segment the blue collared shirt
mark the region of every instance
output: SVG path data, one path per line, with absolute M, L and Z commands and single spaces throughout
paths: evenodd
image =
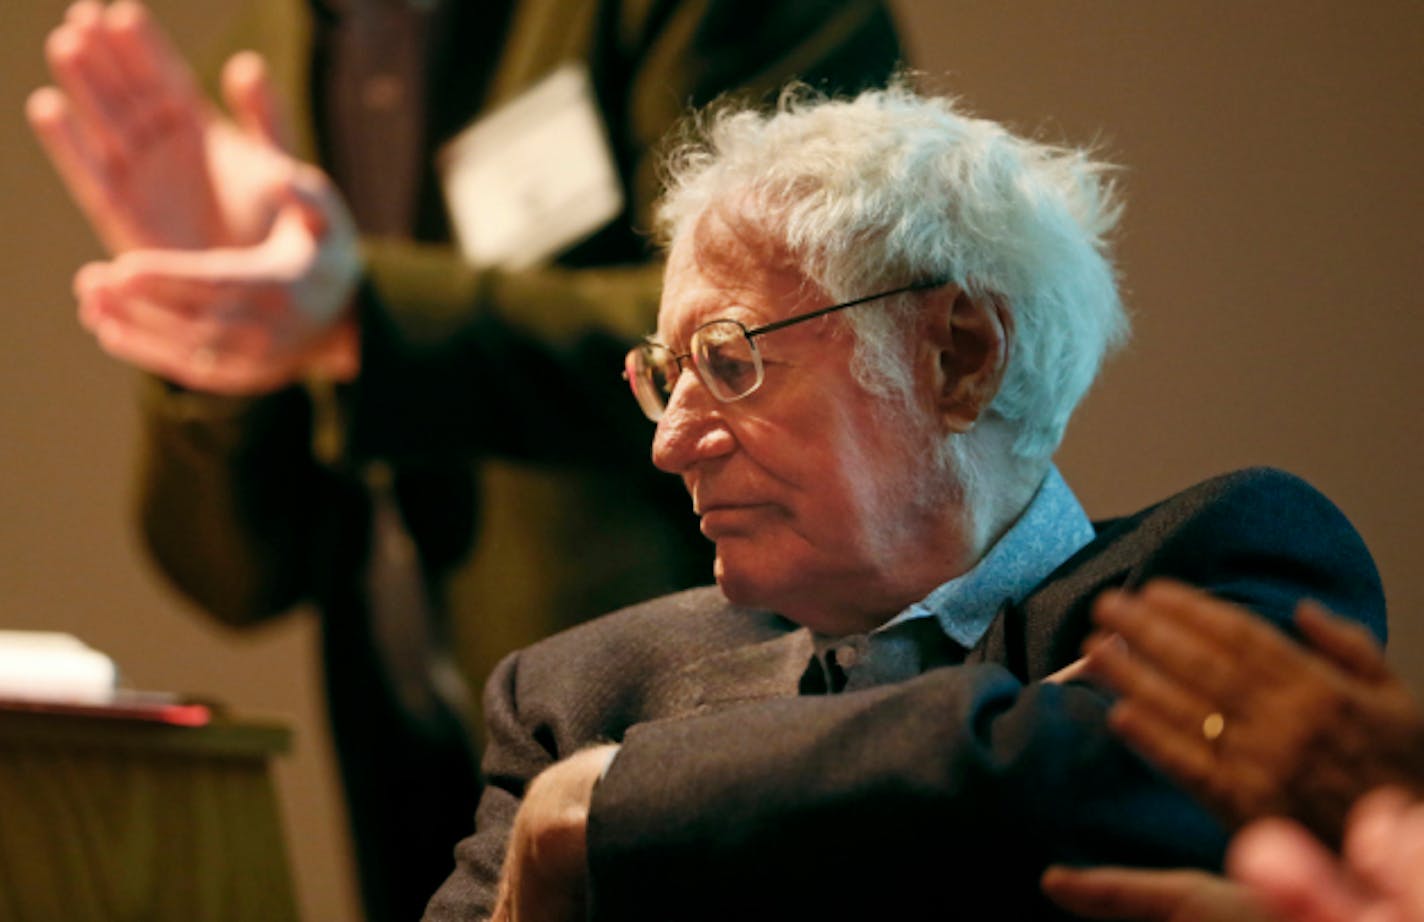
M 812 635 L 817 658 L 826 666 L 826 652 L 839 649 L 843 660 L 847 647 L 861 648 L 869 637 L 909 620 L 933 616 L 944 633 L 966 650 L 972 649 L 984 635 L 1004 603 L 1021 601 L 1049 574 L 1094 538 L 1095 532 L 1086 513 L 1056 467 L 1051 467 L 1024 512 L 976 565 L 968 571 L 944 583 L 868 634 L 853 638 Z
M 1025 511 L 977 564 L 967 572 L 940 585 L 921 601 L 914 603 L 878 630 L 914 618 L 935 616 L 945 634 L 967 650 L 976 646 L 1005 602 L 1020 602 L 1053 571 L 1096 536 L 1091 521 L 1055 466 L 1051 466 Z

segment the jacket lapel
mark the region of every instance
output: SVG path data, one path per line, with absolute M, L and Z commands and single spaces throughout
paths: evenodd
M 966 657 L 966 663 L 988 662 L 1003 665 L 1023 682 L 1038 680 L 1072 663 L 1081 656 L 1081 645 L 1092 629 L 1090 615 L 1092 601 L 1103 589 L 1128 582 L 1132 566 L 1141 556 L 1142 537 L 1135 532 L 1138 517 L 1095 524 L 1099 536 L 1047 577 L 1020 604 L 1006 601 L 980 642 Z

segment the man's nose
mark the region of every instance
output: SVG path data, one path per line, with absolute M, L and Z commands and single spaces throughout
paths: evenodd
M 721 405 L 690 369 L 679 376 L 656 429 L 652 451 L 654 465 L 668 473 L 683 474 L 697 463 L 731 453 L 736 440 L 722 417 Z

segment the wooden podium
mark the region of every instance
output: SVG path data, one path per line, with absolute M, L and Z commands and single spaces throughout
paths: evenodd
M 295 922 L 297 914 L 286 849 L 269 766 L 273 756 L 289 747 L 290 734 L 284 727 L 219 721 L 197 728 L 114 718 L 0 711 L 0 922 L 110 922 L 136 920 L 199 922 Z

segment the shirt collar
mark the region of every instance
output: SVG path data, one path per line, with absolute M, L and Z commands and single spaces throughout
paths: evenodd
M 979 562 L 967 572 L 944 583 L 877 630 L 918 617 L 936 617 L 944 633 L 967 650 L 976 646 L 1005 602 L 1019 602 L 1061 564 L 1094 539 L 1095 533 L 1089 518 L 1055 466 L 1051 466 L 1025 511 Z

